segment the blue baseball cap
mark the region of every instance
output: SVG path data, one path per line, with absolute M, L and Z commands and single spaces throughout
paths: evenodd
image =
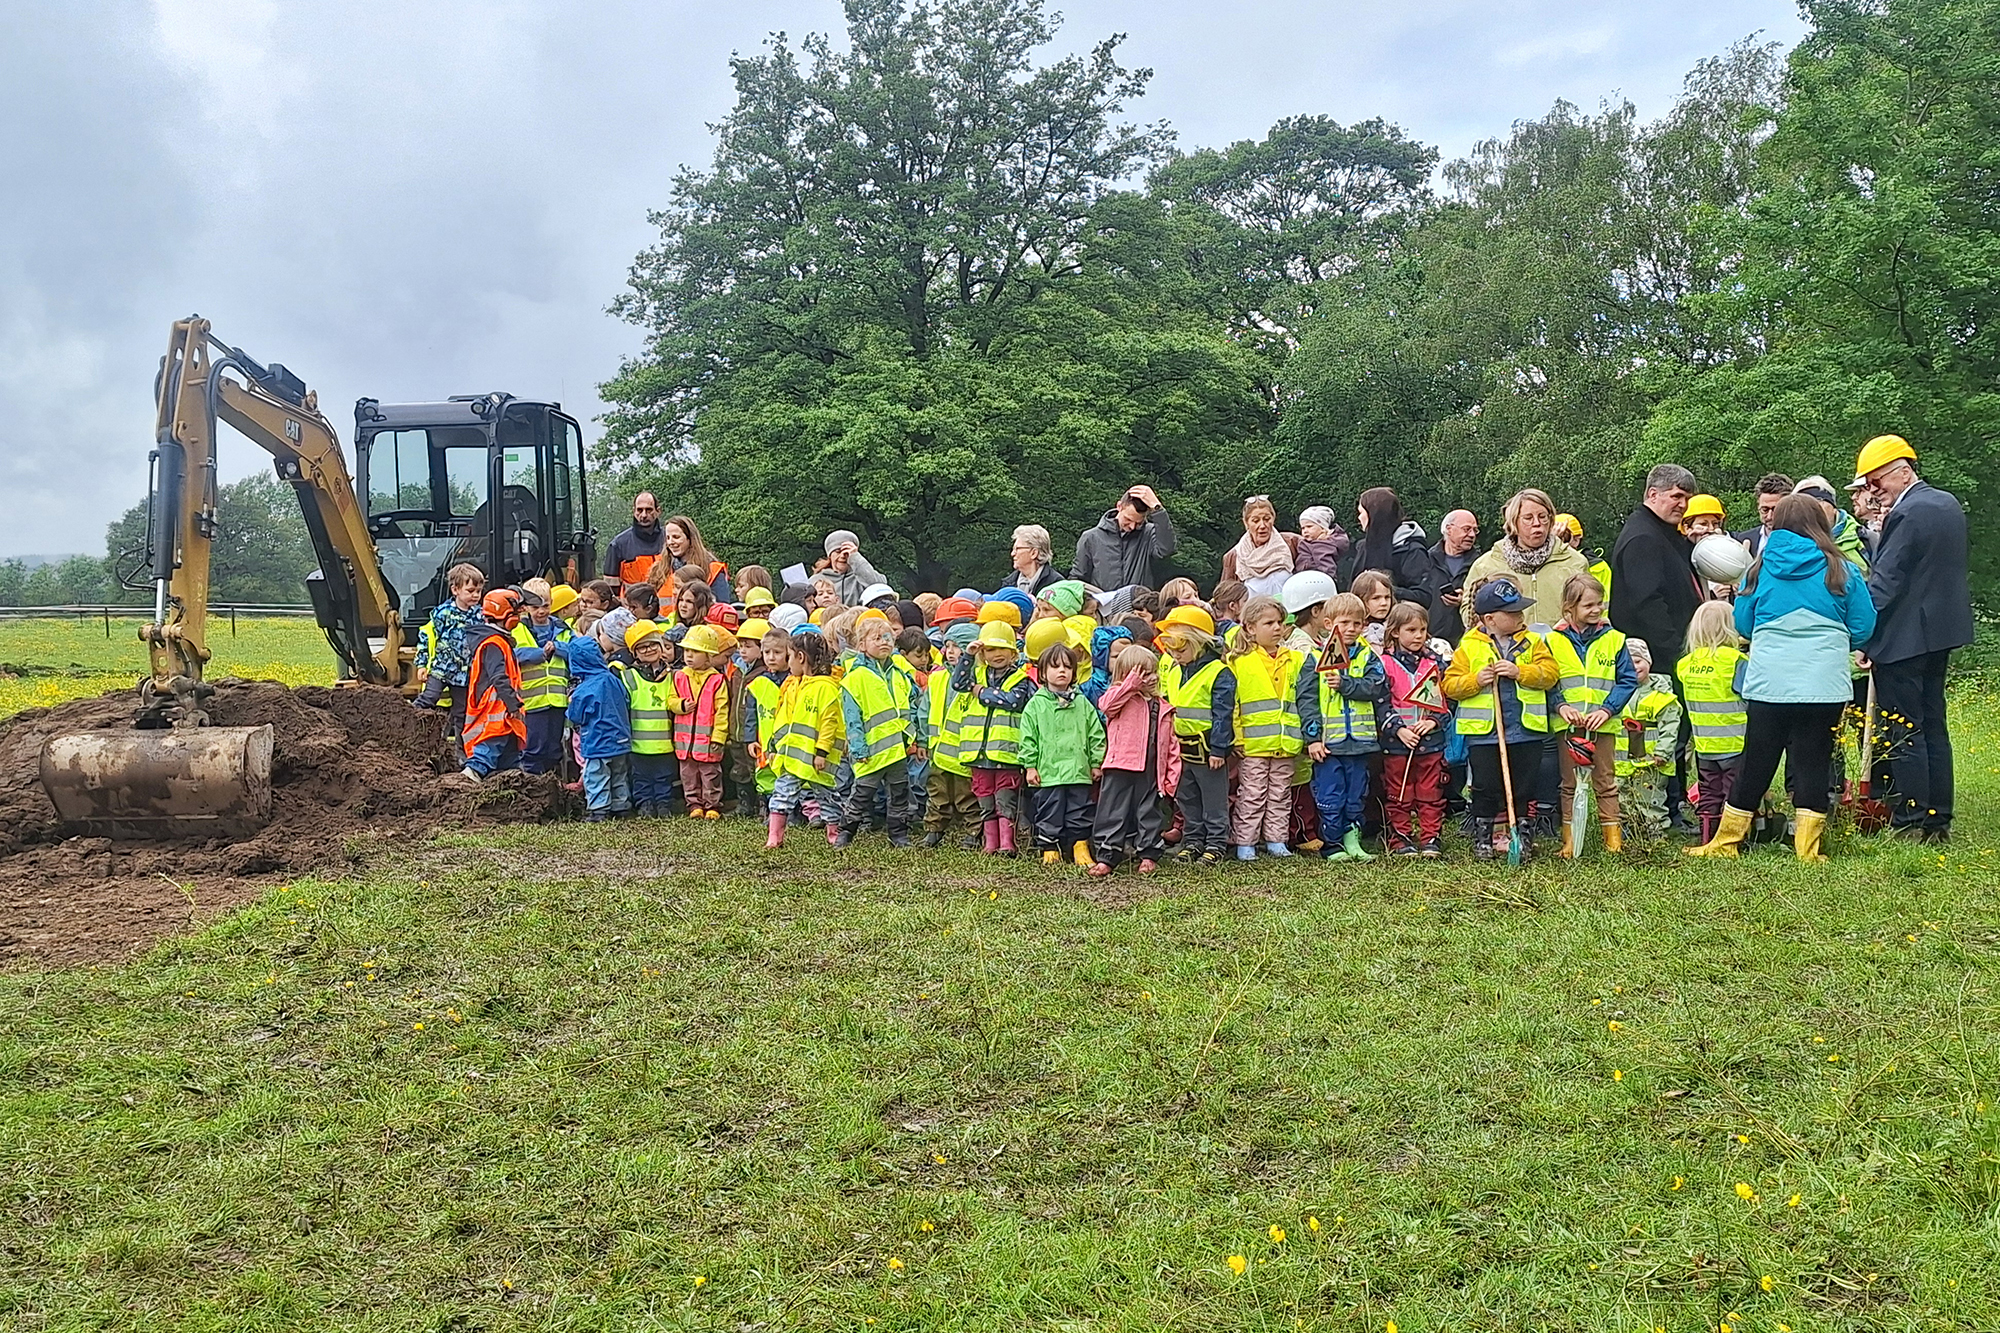
M 1483 585 L 1475 595 L 1474 614 L 1483 615 L 1502 612 L 1522 612 L 1535 604 L 1535 599 L 1523 596 L 1511 580 L 1504 578 L 1497 578 Z

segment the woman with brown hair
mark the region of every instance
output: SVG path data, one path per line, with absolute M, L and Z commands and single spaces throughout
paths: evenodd
M 733 603 L 734 595 L 729 582 L 727 564 L 715 558 L 705 544 L 698 526 L 692 518 L 685 515 L 676 515 L 665 520 L 662 558 L 654 562 L 645 579 L 660 592 L 663 600 L 672 600 L 678 571 L 686 566 L 707 585 L 716 602 Z

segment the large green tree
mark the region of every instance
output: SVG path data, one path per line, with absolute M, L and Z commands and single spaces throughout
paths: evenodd
M 1150 480 L 1176 508 L 1238 449 L 1254 449 L 1266 422 L 1256 363 L 1221 327 L 1165 295 L 1164 241 L 1139 251 L 1134 238 L 1160 236 L 1168 223 L 1157 205 L 1118 188 L 1161 158 L 1167 133 L 1121 119 L 1149 76 L 1118 64 L 1114 37 L 1084 55 L 1033 63 L 1056 29 L 1039 0 L 958 0 L 922 7 L 891 0 L 848 0 L 846 50 L 817 35 L 795 52 L 780 35 L 758 56 L 734 61 L 738 103 L 721 125 L 712 167 L 680 174 L 656 245 L 639 256 L 616 312 L 648 329 L 647 349 L 608 383 L 607 454 L 700 518 L 724 552 L 785 560 L 812 550 L 830 527 L 855 528 L 878 563 L 929 586 L 1000 570 L 1011 524 L 1040 519 L 1063 539 L 1089 524 L 1129 481 Z
M 317 564 L 294 490 L 261 471 L 219 488 L 217 495 L 218 531 L 211 548 L 210 593 L 212 601 L 257 604 L 300 604 L 306 602 L 305 579 Z M 146 507 L 142 502 L 128 510 L 107 529 L 107 558 L 97 565 L 120 576 L 132 577 L 142 561 L 145 544 Z M 110 577 L 103 579 L 113 600 L 145 600 L 130 591 L 117 588 Z

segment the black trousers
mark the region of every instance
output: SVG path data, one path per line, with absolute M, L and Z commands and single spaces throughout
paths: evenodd
M 1476 738 L 1468 747 L 1472 786 L 1471 805 L 1474 818 L 1488 820 L 1500 817 L 1506 809 L 1499 745 L 1483 743 L 1484 738 Z M 1508 741 L 1507 747 L 1516 821 L 1526 826 L 1529 804 L 1537 791 L 1546 745 L 1545 737 L 1523 742 Z
M 910 821 L 910 782 L 907 758 L 900 758 L 887 766 L 864 776 L 856 775 L 849 790 L 845 811 L 845 825 L 850 832 L 860 830 L 872 814 L 878 790 L 885 790 L 887 802 L 887 831 L 892 834 L 907 833 Z
M 1093 831 L 1094 806 L 1091 783 L 1075 783 L 1042 786 L 1033 790 L 1033 827 L 1034 845 L 1039 851 L 1061 850 L 1079 841 L 1088 841 Z
M 1099 861 L 1116 867 L 1129 844 L 1141 859 L 1158 860 L 1163 856 L 1163 839 L 1166 823 L 1154 773 L 1106 769 L 1102 775 L 1092 837 L 1093 849 Z
M 1945 688 L 1950 649 L 1875 666 L 1878 711 L 1875 750 L 1893 826 L 1947 829 L 1952 821 L 1955 795 L 1952 747 L 1946 720 Z
M 1199 758 L 1190 759 L 1185 756 L 1175 797 L 1183 822 L 1183 846 L 1194 852 L 1213 852 L 1221 856 L 1228 852 L 1230 813 L 1227 768 L 1209 768 L 1205 752 Z
M 1847 706 L 1845 702 L 1782 704 L 1748 701 L 1745 746 L 1727 803 L 1735 809 L 1754 812 L 1769 789 L 1781 759 L 1785 762 L 1792 801 L 1797 808 L 1825 814 L 1829 807 L 1830 767 L 1838 730 Z

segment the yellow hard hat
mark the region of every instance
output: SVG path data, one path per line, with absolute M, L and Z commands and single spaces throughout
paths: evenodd
M 1213 616 L 1201 607 L 1190 604 L 1182 604 L 1169 611 L 1158 624 L 1161 629 L 1171 626 L 1182 626 L 1212 637 L 1217 632 Z
M 761 619 L 751 619 L 743 622 L 738 628 L 738 638 L 749 643 L 759 641 L 770 632 L 772 627 L 768 621 Z
M 1033 622 L 1028 626 L 1025 637 L 1026 653 L 1029 658 L 1039 660 L 1042 654 L 1050 648 L 1069 641 L 1068 629 L 1062 620 L 1051 618 L 1044 618 Z
M 1702 516 L 1726 517 L 1725 510 L 1719 499 L 1712 494 L 1697 494 L 1690 499 L 1684 513 L 1683 522 Z
M 1566 533 L 1571 539 L 1581 541 L 1584 535 L 1584 529 L 1579 520 L 1573 514 L 1565 513 L 1558 513 L 1553 520 L 1553 526 L 1557 531 Z
M 1917 456 L 1913 447 L 1901 435 L 1887 434 L 1870 439 L 1860 451 L 1857 460 L 1855 485 L 1862 484 L 1870 474 L 1898 460 L 1907 460 L 1914 463 Z
M 576 589 L 565 584 L 555 586 L 551 589 L 548 600 L 552 613 L 559 613 L 577 601 L 579 596 Z
M 651 620 L 638 620 L 626 628 L 623 641 L 628 649 L 635 648 L 641 640 L 650 636 L 663 636 L 663 631 L 657 623 Z
M 776 605 L 776 599 L 771 590 L 760 586 L 753 586 L 746 591 L 743 600 L 743 605 L 746 611 L 758 607 L 771 607 Z
M 1091 616 L 1077 615 L 1068 618 L 1063 622 L 1068 632 L 1072 647 L 1084 652 L 1088 652 L 1093 634 L 1098 627 L 1096 622 Z
M 713 654 L 720 654 L 728 651 L 728 645 L 723 632 L 716 627 L 708 624 L 700 624 L 689 629 L 681 642 L 683 649 Z
M 988 600 L 981 605 L 976 617 L 976 623 L 983 625 L 1000 623 L 1017 630 L 1021 627 L 1021 611 L 1009 600 L 995 598 Z
M 976 644 L 981 647 L 998 647 L 1012 649 L 1017 647 L 1013 629 L 999 619 L 988 620 L 982 627 Z

